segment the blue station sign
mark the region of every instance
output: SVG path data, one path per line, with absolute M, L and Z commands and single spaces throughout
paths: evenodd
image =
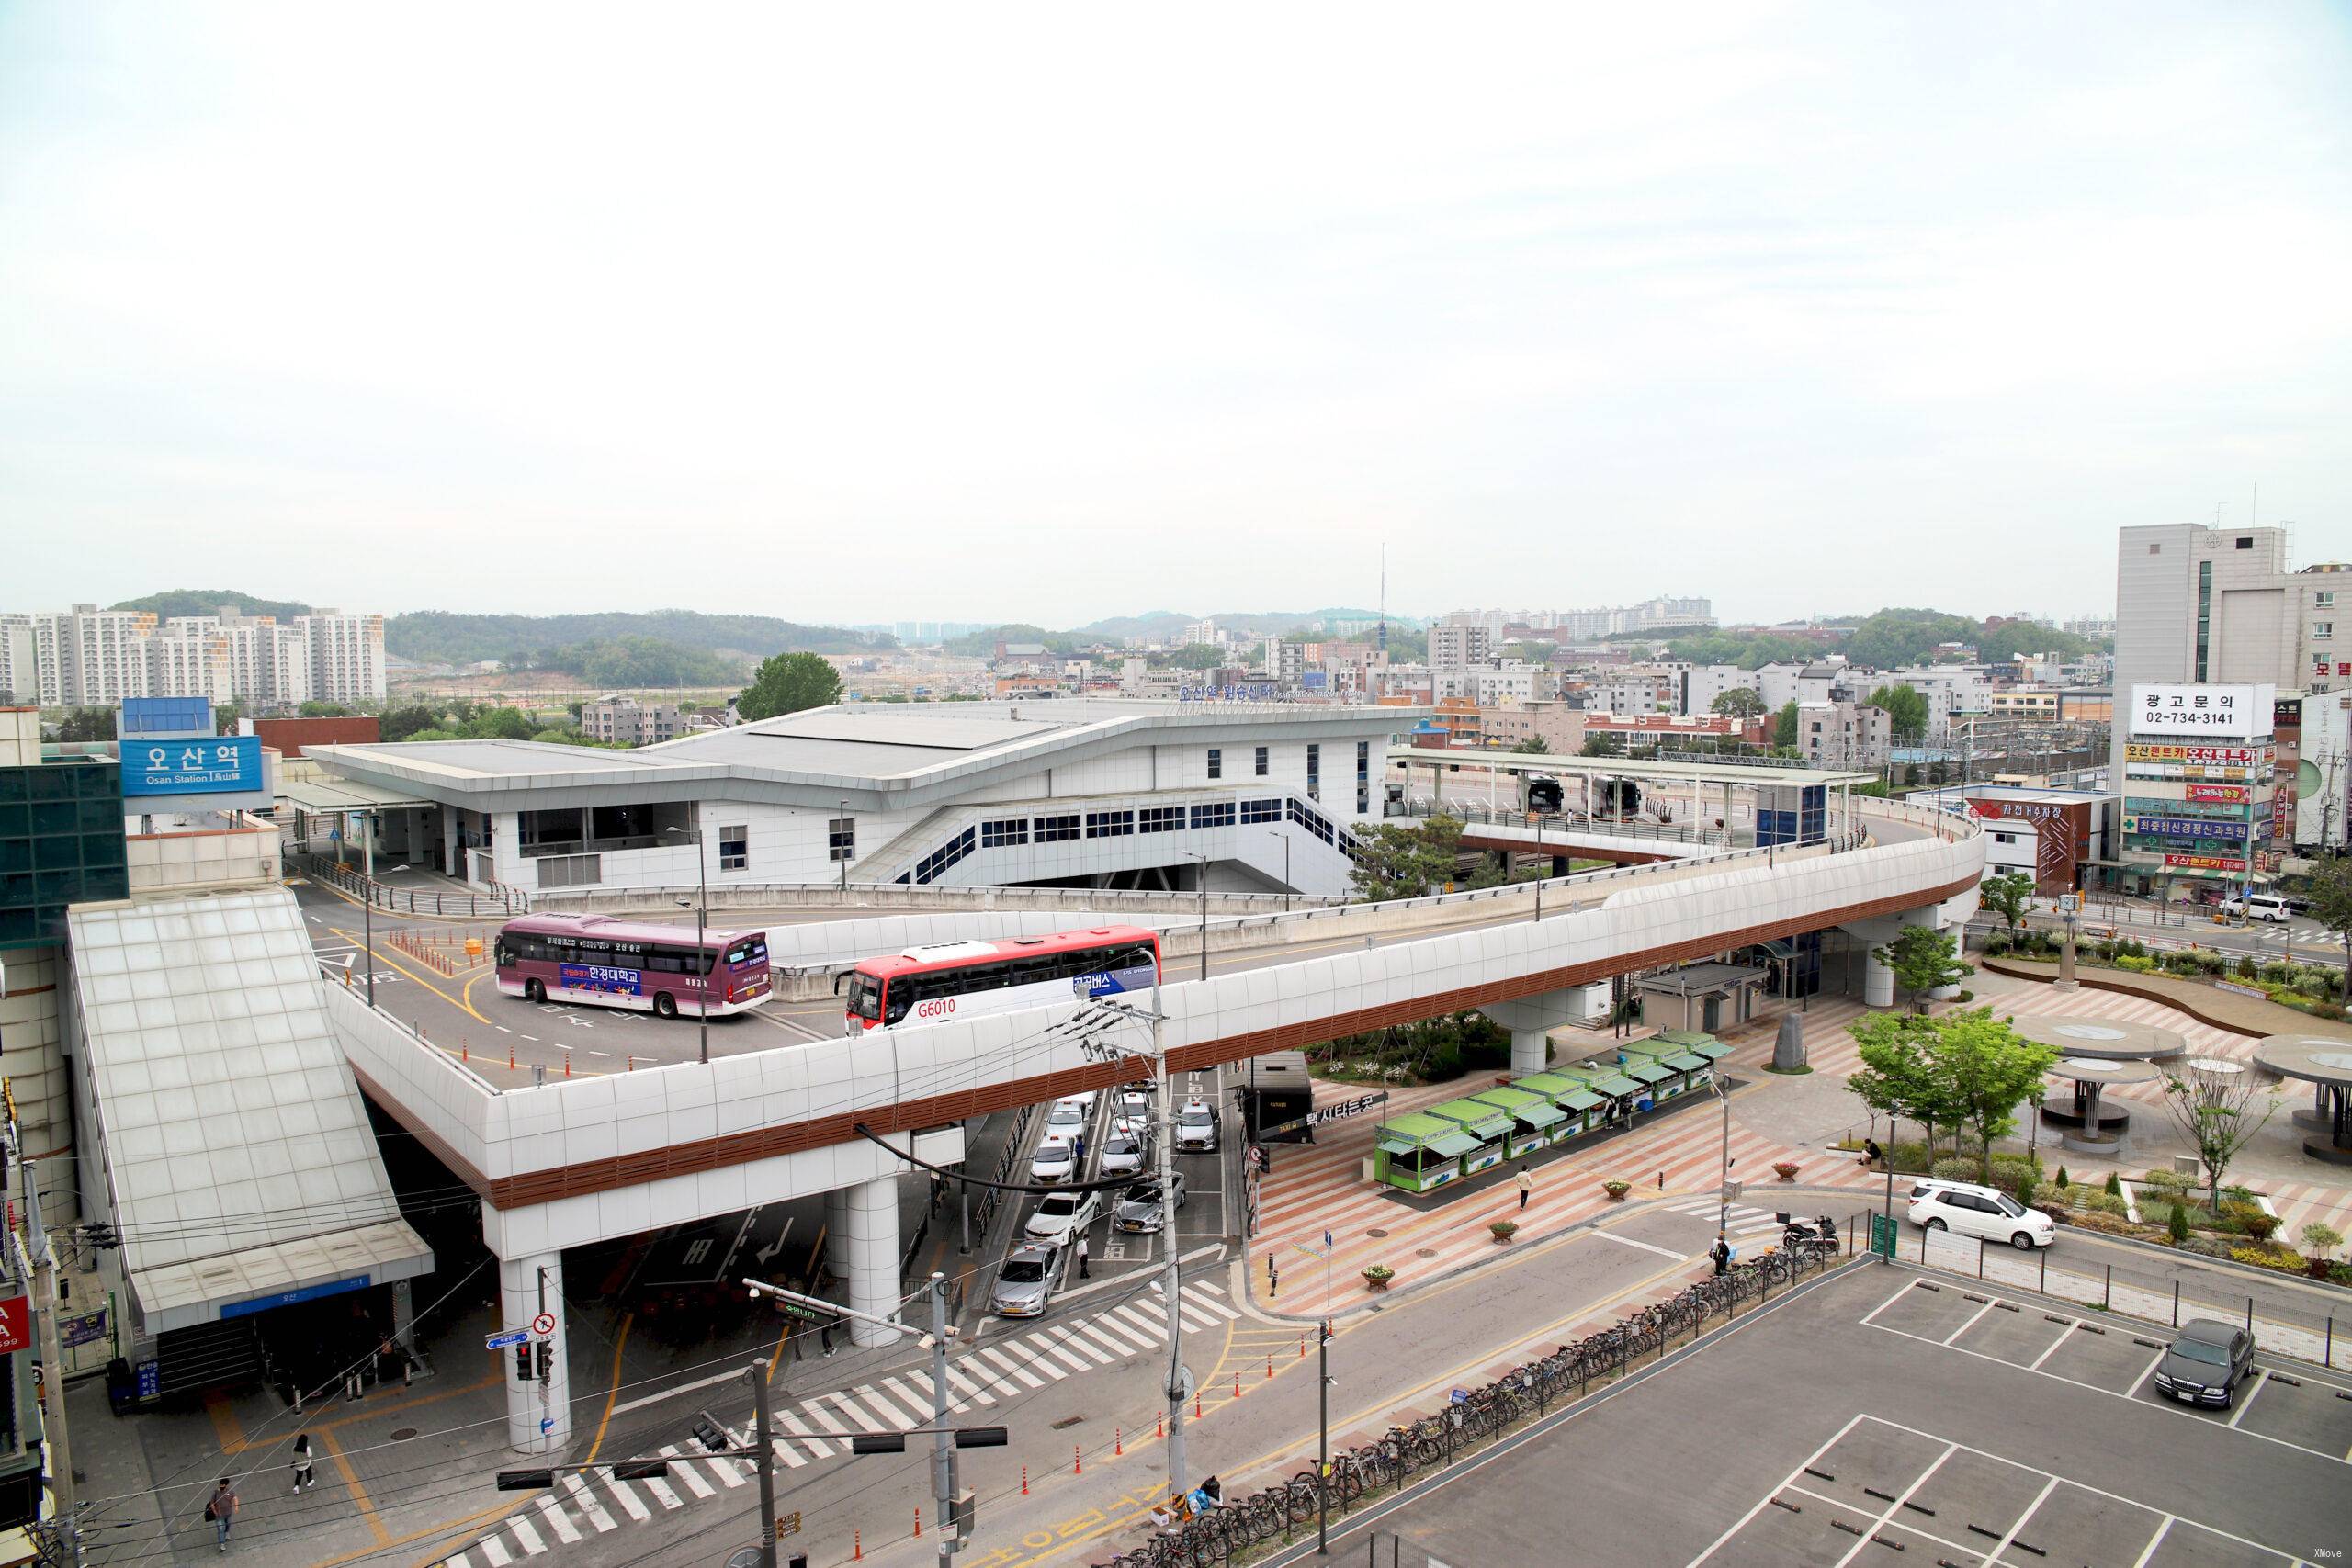
M 197 739 L 125 741 L 120 747 L 122 785 L 125 797 L 207 794 L 250 794 L 266 789 L 259 738 L 243 736 Z

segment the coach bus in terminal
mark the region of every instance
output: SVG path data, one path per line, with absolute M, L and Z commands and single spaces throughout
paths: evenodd
M 836 980 L 836 990 L 847 989 L 846 1032 L 853 1035 L 871 1028 L 930 1023 L 1147 988 L 1159 978 L 1159 950 L 1156 932 L 1135 927 L 1111 926 L 993 942 L 971 941 L 911 947 L 898 954 L 866 959 Z
M 662 1017 L 729 1015 L 754 1007 L 771 994 L 768 951 L 764 931 L 704 931 L 667 924 L 628 922 L 603 916 L 526 915 L 505 923 L 495 941 L 495 970 L 500 992 L 531 1000 L 582 1003 L 651 1011 Z

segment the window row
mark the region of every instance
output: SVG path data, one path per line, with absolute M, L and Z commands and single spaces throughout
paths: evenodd
M 1088 812 L 1085 817 L 1086 838 L 1092 839 L 1132 835 L 1135 831 L 1135 812 L 1131 810 Z
M 916 885 L 928 885 L 972 852 L 977 846 L 977 834 L 974 829 L 967 828 L 955 838 L 920 861 L 914 870 L 913 878 Z

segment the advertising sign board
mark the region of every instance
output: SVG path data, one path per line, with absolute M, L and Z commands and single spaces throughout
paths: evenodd
M 2244 806 L 2249 802 L 2251 797 L 2249 789 L 2244 785 L 2204 784 L 2191 784 L 2186 789 L 2186 799 L 2191 802 Z
M 2269 747 L 2190 745 L 2158 743 L 2126 742 L 2126 761 L 2164 761 L 2214 765 L 2254 766 L 2270 764 L 2272 752 Z
M 17 1295 L 0 1301 L 0 1352 L 13 1353 L 29 1348 L 31 1345 L 28 1296 Z
M 2164 855 L 2164 863 L 2167 868 L 2206 871 L 2242 872 L 2246 869 L 2245 861 L 2240 857 L 2169 853 Z
M 2130 732 L 2136 735 L 2187 736 L 2258 739 L 2272 735 L 2276 689 L 2274 684 L 2237 685 L 2155 683 L 2133 683 Z
M 2243 841 L 2248 837 L 2249 828 L 2245 820 L 2211 819 L 2170 817 L 2136 816 L 2125 818 L 2125 832 L 2176 840 Z

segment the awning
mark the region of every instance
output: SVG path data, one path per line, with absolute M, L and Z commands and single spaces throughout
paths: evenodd
M 1626 1076 L 1646 1085 L 1656 1085 L 1679 1076 L 1678 1072 L 1661 1066 L 1653 1061 L 1635 1058 L 1622 1064 L 1620 1070 Z
M 282 781 L 276 795 L 298 810 L 319 814 L 426 807 L 435 804 L 410 792 L 390 789 L 341 777 Z
M 1382 1140 L 1375 1145 L 1376 1151 L 1394 1156 L 1408 1155 L 1417 1151 L 1423 1146 L 1405 1140 L 1393 1138 Z
M 1611 1097 L 1623 1097 L 1640 1093 L 1643 1085 L 1632 1078 L 1619 1074 L 1603 1074 L 1590 1080 L 1590 1087 L 1595 1092 Z
M 1485 1146 L 1487 1142 L 1465 1132 L 1439 1136 L 1426 1145 L 1430 1152 L 1442 1157 L 1457 1157 Z
M 1684 1072 L 1705 1071 L 1711 1065 L 1703 1058 L 1686 1052 L 1678 1051 L 1657 1058 L 1662 1066 Z
M 149 1320 L 207 1320 L 242 1316 L 274 1307 L 356 1291 L 427 1273 L 434 1263 L 430 1248 L 404 1221 L 393 1219 L 300 1241 L 277 1243 L 132 1272 L 130 1285 Z
M 1662 1032 L 1655 1037 L 1657 1041 L 1671 1044 L 1713 1062 L 1733 1054 L 1733 1048 L 1713 1036 L 1697 1031 L 1671 1030 Z
M 1580 1089 L 1559 1097 L 1556 1103 L 1568 1111 L 1579 1112 L 1601 1106 L 1606 1103 L 1605 1098 L 1587 1090 Z
M 1516 1119 L 1539 1129 L 1552 1126 L 1567 1119 L 1566 1114 L 1548 1101 L 1539 1100 L 1534 1103 L 1518 1108 L 1512 1112 Z

